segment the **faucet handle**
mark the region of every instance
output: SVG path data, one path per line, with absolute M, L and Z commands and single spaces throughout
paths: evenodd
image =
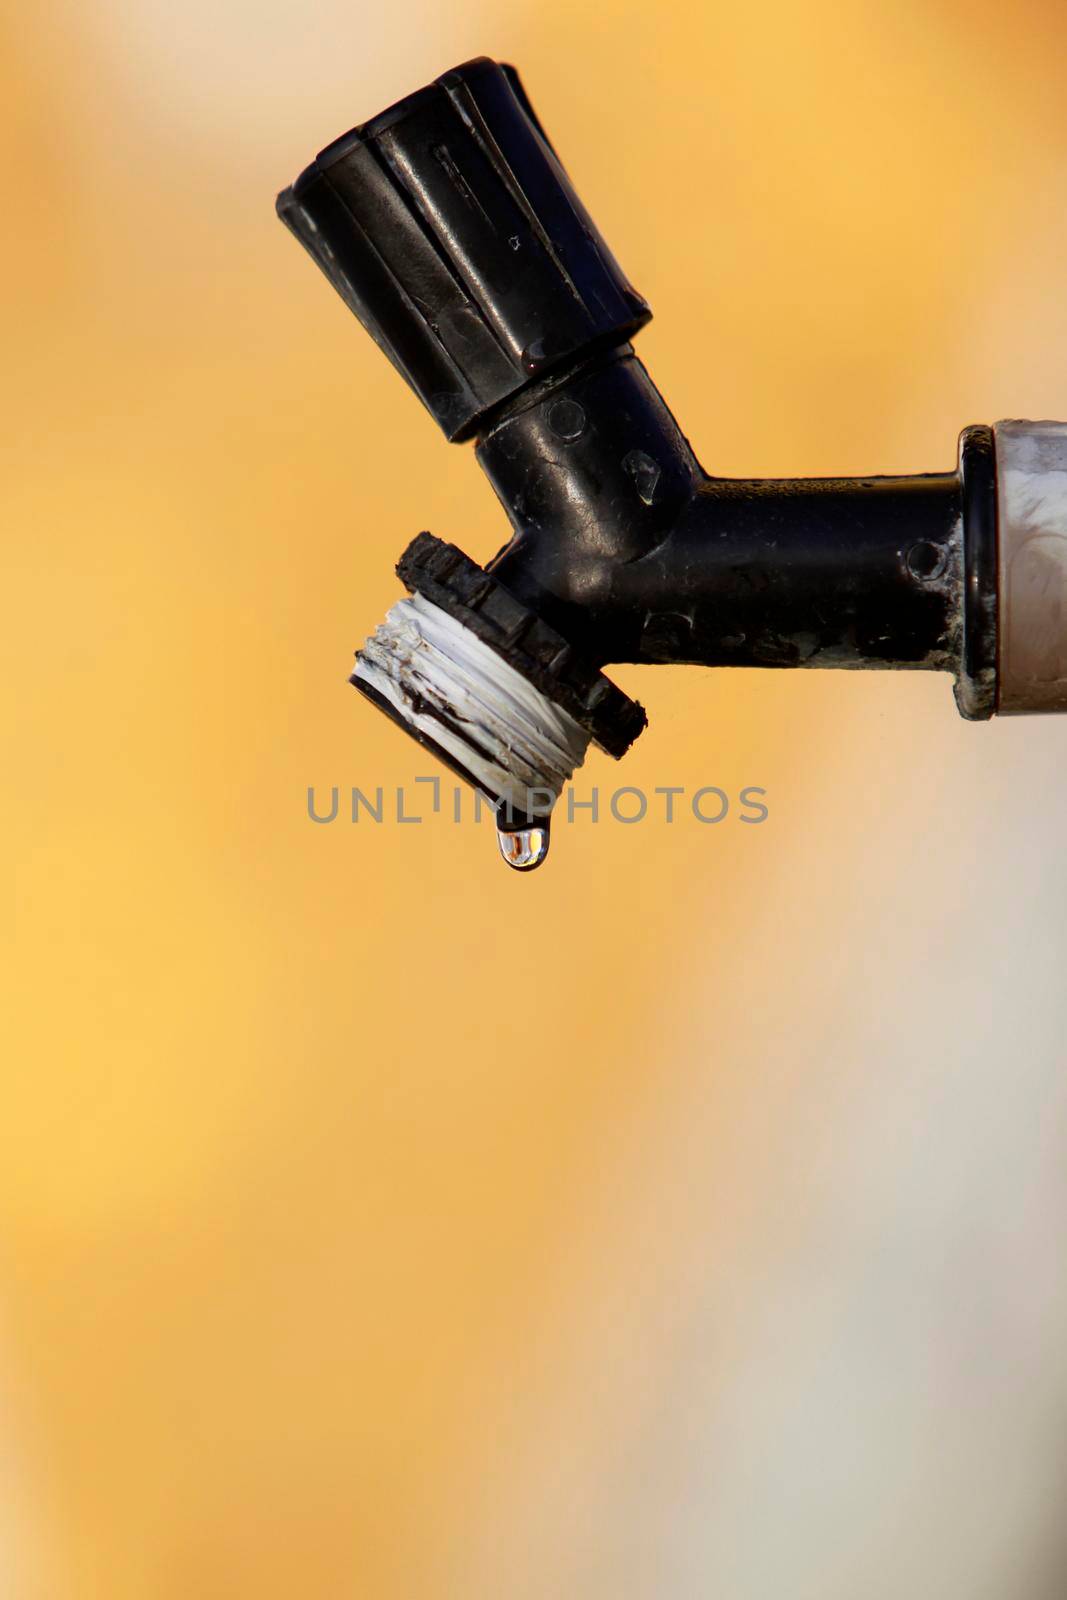
M 482 57 L 456 68 L 330 144 L 277 200 L 277 211 L 422 400 L 451 441 L 471 437 L 484 414 L 511 399 L 532 380 L 581 358 L 588 350 L 624 343 L 651 317 L 650 308 L 630 285 L 575 193 L 537 121 L 515 70 Z

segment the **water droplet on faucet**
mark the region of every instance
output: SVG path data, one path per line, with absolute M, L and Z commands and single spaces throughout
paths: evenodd
M 506 806 L 500 806 L 497 817 L 497 838 L 501 856 L 510 867 L 518 871 L 530 871 L 541 865 L 547 857 L 550 841 L 550 818 L 516 818 L 509 823 Z
M 639 497 L 647 506 L 651 506 L 655 500 L 661 476 L 661 469 L 658 463 L 641 450 L 632 450 L 623 459 L 622 465 L 625 471 L 633 478 Z

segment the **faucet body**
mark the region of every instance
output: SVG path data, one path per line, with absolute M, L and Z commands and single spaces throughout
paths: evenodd
M 733 480 L 707 476 L 632 348 L 626 345 L 525 397 L 523 406 L 479 436 L 476 453 L 513 525 L 512 541 L 487 569 L 601 664 L 618 661 L 695 663 L 710 666 L 906 667 L 957 672 L 963 713 L 976 718 L 992 713 L 993 632 L 974 611 L 992 595 L 993 565 L 987 561 L 988 582 L 974 584 L 969 630 L 964 579 L 964 527 L 974 547 L 984 526 L 975 500 L 994 496 L 991 429 L 966 430 L 957 471 L 898 477 Z M 964 660 L 965 634 L 973 649 L 970 670 Z
M 954 470 L 899 477 L 733 480 L 707 475 L 630 342 L 650 316 L 580 203 L 513 69 L 481 58 L 451 72 L 331 144 L 278 199 L 278 211 L 454 442 L 470 441 L 511 522 L 511 538 L 485 568 L 424 533 L 404 552 L 397 569 L 418 603 L 389 620 L 358 656 L 354 684 L 496 801 L 511 791 L 506 769 L 552 772 L 552 799 L 589 738 L 619 756 L 644 725 L 644 713 L 602 675 L 609 662 L 699 663 L 706 666 L 897 668 L 950 671 L 961 714 L 979 721 L 999 710 L 1067 709 L 1067 428 L 1060 424 L 1005 424 L 964 429 Z M 518 674 L 507 694 L 494 681 L 494 662 Z M 524 683 L 536 697 L 516 711 Z M 997 478 L 1001 429 L 1005 466 Z

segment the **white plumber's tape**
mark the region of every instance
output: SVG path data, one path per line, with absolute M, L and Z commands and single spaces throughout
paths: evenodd
M 418 593 L 395 604 L 357 657 L 354 675 L 387 702 L 402 720 L 434 742 L 468 772 L 484 793 L 522 813 L 529 809 L 546 816 L 575 769 L 583 763 L 590 736 L 565 710 L 548 698 L 469 629 Z

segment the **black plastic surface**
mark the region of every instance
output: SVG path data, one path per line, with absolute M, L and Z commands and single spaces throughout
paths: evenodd
M 619 343 L 649 320 L 650 309 L 627 281 L 579 200 L 540 128 L 514 70 L 481 57 L 454 70 L 331 143 L 276 202 L 279 213 L 453 441 L 470 436 L 487 413 L 507 402 L 532 380 L 592 348 Z

